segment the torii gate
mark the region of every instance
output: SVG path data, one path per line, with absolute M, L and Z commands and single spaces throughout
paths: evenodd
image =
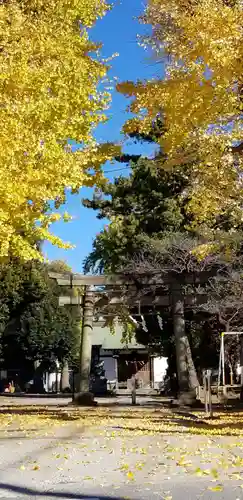
M 79 404 L 94 404 L 94 396 L 89 391 L 89 385 L 91 361 L 92 349 L 92 335 L 94 314 L 95 298 L 94 287 L 109 285 L 116 285 L 133 284 L 133 280 L 116 275 L 104 275 L 92 276 L 69 273 L 48 272 L 49 277 L 55 279 L 59 286 L 69 286 L 71 290 L 75 287 L 84 287 L 84 292 L 81 298 L 80 293 L 76 296 L 59 296 L 59 306 L 72 305 L 76 305 L 82 307 L 82 327 L 80 347 L 79 380 L 79 390 L 75 397 L 75 401 Z M 168 302 L 168 297 L 163 297 L 155 303 L 158 303 L 164 304 Z M 116 298 L 111 300 L 111 304 L 114 300 L 114 304 L 118 302 Z
M 81 297 L 79 293 L 76 297 L 59 296 L 59 306 L 70 305 L 76 305 L 82 307 L 82 330 L 80 348 L 79 379 L 79 390 L 75 397 L 75 401 L 79 404 L 94 404 L 94 396 L 89 391 L 89 383 L 91 362 L 92 346 L 92 336 L 94 312 L 95 298 L 93 287 L 115 284 L 122 284 L 125 282 L 119 277 L 99 275 L 101 276 L 89 276 L 79 274 L 48 272 L 49 277 L 55 279 L 60 286 L 70 286 L 70 290 L 76 287 L 84 287 L 84 293 Z
M 89 384 L 91 360 L 92 348 L 92 336 L 95 300 L 94 287 L 118 285 L 135 285 L 132 278 L 129 280 L 128 276 L 114 275 L 99 275 L 95 276 L 67 273 L 48 272 L 49 277 L 55 279 L 60 286 L 70 286 L 71 289 L 75 287 L 84 287 L 84 293 L 81 300 L 80 294 L 76 297 L 65 297 L 61 296 L 58 303 L 62 306 L 69 304 L 82 306 L 82 331 L 80 347 L 79 382 L 79 391 L 75 396 L 75 401 L 79 404 L 94 404 L 94 396 L 89 391 Z M 147 298 L 143 302 L 148 304 L 169 305 L 169 296 L 158 297 L 159 300 L 154 301 Z M 194 303 L 198 301 L 202 302 L 206 301 L 204 296 L 190 296 L 185 302 Z M 187 277 L 187 283 L 194 283 L 198 278 L 197 273 L 190 273 Z M 177 300 L 180 307 L 180 315 L 184 317 L 184 306 L 181 306 L 181 300 Z M 171 283 L 171 278 L 164 277 L 160 284 Z M 204 272 L 204 279 L 210 274 Z M 117 303 L 116 298 L 114 303 Z

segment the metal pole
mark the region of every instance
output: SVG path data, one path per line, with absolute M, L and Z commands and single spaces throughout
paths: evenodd
M 222 360 L 222 335 L 221 333 L 220 345 L 220 349 L 219 364 L 218 381 L 218 396 L 219 394 L 219 389 L 221 380 L 221 376 Z
M 209 414 L 211 418 L 213 416 L 212 405 L 212 401 L 211 384 L 211 378 L 212 372 L 211 370 L 207 370 L 207 376 L 208 394 L 208 398 Z
M 224 332 L 222 332 L 222 364 L 222 377 L 223 389 L 223 393 L 226 397 L 227 395 L 227 389 L 225 383 L 225 359 L 224 336 Z

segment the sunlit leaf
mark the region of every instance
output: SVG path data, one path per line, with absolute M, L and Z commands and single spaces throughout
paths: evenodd
M 218 492 L 223 491 L 223 486 L 220 484 L 217 485 L 213 487 L 208 487 L 208 491 L 209 490 L 213 492 Z
M 127 478 L 130 480 L 134 480 L 135 479 L 134 474 L 134 473 L 130 471 L 128 472 L 127 473 Z
M 40 466 L 36 464 L 36 465 L 33 466 L 32 470 L 36 471 L 40 469 Z

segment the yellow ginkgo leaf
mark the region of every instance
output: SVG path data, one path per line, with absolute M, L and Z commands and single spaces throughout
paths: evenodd
M 125 471 L 129 470 L 129 465 L 127 464 L 123 464 L 120 468 L 121 471 Z
M 40 466 L 36 464 L 36 465 L 33 466 L 32 470 L 36 471 L 40 469 Z
M 130 471 L 128 472 L 127 473 L 127 478 L 130 480 L 134 480 L 134 473 Z
M 203 475 L 210 475 L 210 470 L 209 469 L 205 469 L 204 471 L 203 469 Z
M 218 471 L 216 469 L 212 469 L 211 471 L 211 475 L 216 479 L 218 478 Z
M 200 477 L 203 476 L 203 470 L 201 468 L 197 468 L 196 470 L 195 468 L 195 474 Z
M 23 465 L 21 465 L 20 468 L 20 470 L 23 470 L 21 471 L 25 470 L 25 466 Z
M 223 486 L 220 484 L 219 484 L 214 487 L 208 487 L 208 491 L 209 490 L 213 492 L 219 492 L 223 491 Z

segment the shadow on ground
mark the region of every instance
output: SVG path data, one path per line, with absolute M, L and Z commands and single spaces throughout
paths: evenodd
M 63 498 L 86 500 L 125 500 L 120 497 L 113 497 L 101 496 L 78 493 L 61 492 L 55 491 L 56 492 L 48 491 L 41 491 L 34 489 L 26 487 L 19 486 L 6 483 L 0 483 L 0 490 L 5 490 L 9 492 L 13 492 L 19 495 L 24 495 L 36 497 L 40 496 L 45 498 L 50 497 L 62 499 Z
M 145 433 L 152 431 L 157 434 L 163 434 L 167 431 L 171 432 L 184 433 L 191 430 L 194 434 L 198 433 L 202 434 L 203 430 L 218 434 L 231 435 L 238 430 L 243 432 L 243 407 L 224 406 L 223 408 L 215 407 L 214 412 L 215 418 L 209 419 L 202 410 L 192 411 L 186 409 L 170 408 L 164 405 L 159 408 L 155 407 L 136 406 L 123 408 L 121 405 L 94 407 L 90 408 L 60 406 L 55 408 L 49 407 L 22 407 L 17 405 L 0 408 L 0 415 L 21 415 L 36 416 L 40 419 L 71 422 L 76 421 L 82 422 L 83 426 L 88 428 L 103 427 L 114 430 L 141 431 Z M 5 430 L 6 433 L 14 432 L 14 429 Z M 37 429 L 31 428 L 30 432 Z M 16 429 L 16 431 L 24 429 Z

